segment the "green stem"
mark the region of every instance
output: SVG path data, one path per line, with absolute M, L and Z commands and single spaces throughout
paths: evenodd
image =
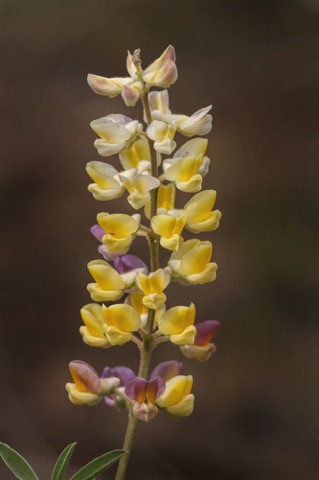
M 131 410 L 129 413 L 129 419 L 125 437 L 122 449 L 126 451 L 126 452 L 120 460 L 116 475 L 115 480 L 124 480 L 129 460 L 133 445 L 134 441 L 139 420 L 137 418 Z
M 140 348 L 140 363 L 138 376 L 147 379 L 149 371 L 152 353 L 155 346 L 154 339 L 152 335 L 155 315 L 155 310 L 149 309 L 147 323 L 147 335 L 144 336 L 143 343 Z M 124 480 L 139 421 L 135 416 L 130 406 L 129 409 L 129 419 L 124 441 L 123 448 L 127 453 L 120 460 L 115 480 Z M 143 92 L 141 96 L 147 124 L 150 124 L 152 120 L 148 99 L 148 89 L 143 80 L 140 57 L 140 51 L 136 50 L 133 55 L 133 60 L 135 64 L 138 78 L 143 83 Z M 150 253 L 151 272 L 155 272 L 159 267 L 159 254 L 158 237 L 151 227 L 148 234 Z M 158 178 L 158 173 L 156 152 L 154 148 L 154 142 L 148 138 L 151 155 L 151 173 L 153 177 Z M 150 191 L 150 218 L 157 214 L 157 204 L 158 188 Z
M 129 407 L 129 419 L 124 441 L 122 449 L 127 452 L 120 460 L 115 480 L 124 480 L 130 456 L 133 446 L 139 421 L 132 411 L 131 407 Z M 147 378 L 149 370 L 151 357 L 154 346 L 153 345 L 153 338 L 149 335 L 145 337 L 145 338 L 140 350 L 141 355 L 140 360 L 140 365 L 138 375 L 143 378 Z

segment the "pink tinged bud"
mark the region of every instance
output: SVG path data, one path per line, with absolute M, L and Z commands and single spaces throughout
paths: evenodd
M 135 78 L 136 76 L 136 69 L 135 65 L 133 61 L 133 57 L 129 50 L 128 52 L 127 58 L 126 60 L 126 64 L 127 70 L 129 74 L 132 78 Z
M 213 320 L 206 320 L 208 321 L 201 322 L 196 325 L 196 331 L 197 331 L 194 344 L 197 345 L 203 346 L 208 344 L 212 338 L 216 335 L 217 331 L 220 326 L 220 322 Z
M 160 57 L 147 67 L 143 73 L 143 77 L 144 81 L 150 85 L 166 88 L 175 82 L 177 78 L 177 69 L 175 63 L 176 58 L 175 53 L 174 47 L 171 45 L 169 45 Z
M 170 361 L 168 361 L 160 363 L 153 371 L 151 375 L 151 378 L 157 377 L 157 376 L 162 378 L 165 382 L 174 377 L 183 373 L 183 364 L 174 360 Z
M 101 386 L 100 379 L 96 371 L 88 364 L 80 360 L 76 360 L 69 363 L 69 367 L 71 375 L 75 384 L 77 388 L 80 392 L 84 392 L 98 394 L 101 392 Z
M 128 106 L 135 106 L 140 96 L 140 95 L 139 91 L 129 86 L 124 85 L 121 92 L 121 95 L 127 107 Z
M 144 273 L 146 274 L 148 273 L 148 269 L 145 263 L 138 257 L 134 255 L 130 254 L 126 254 L 120 256 L 114 260 L 114 267 L 120 275 L 121 274 L 127 273 L 129 272 L 136 269 L 140 270 Z
M 146 423 L 153 419 L 157 414 L 158 412 L 158 408 L 153 404 L 152 403 L 148 404 L 144 403 L 140 404 L 141 403 L 136 402 L 133 407 L 133 412 L 136 417 L 140 420 L 146 422 Z
M 118 78 L 111 79 L 96 75 L 92 74 L 88 74 L 87 81 L 89 85 L 95 93 L 101 95 L 105 95 L 111 97 L 118 95 L 121 91 L 122 86 L 121 83 L 121 79 L 116 79 Z

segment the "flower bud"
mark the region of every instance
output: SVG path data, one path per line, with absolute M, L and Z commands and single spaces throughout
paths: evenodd
M 163 53 L 163 54 L 144 70 L 143 75 L 143 80 L 150 85 L 165 88 L 167 88 L 177 80 L 177 69 L 175 63 L 176 58 L 175 55 L 175 51 L 173 46 L 169 45 Z

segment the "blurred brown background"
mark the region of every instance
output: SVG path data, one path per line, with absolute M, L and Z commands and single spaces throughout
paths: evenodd
M 138 355 L 133 345 L 106 350 L 85 347 L 78 332 L 80 324 L 79 309 L 90 300 L 85 286 L 90 280 L 85 263 L 97 257 L 97 243 L 88 231 L 99 211 L 118 211 L 124 208 L 122 199 L 111 204 L 96 203 L 86 189 L 89 181 L 84 168 L 87 161 L 100 159 L 93 146 L 94 136 L 88 122 L 106 114 L 119 112 L 140 117 L 140 109 L 127 109 L 119 98 L 109 99 L 95 95 L 86 84 L 87 72 L 108 76 L 125 75 L 126 50 L 141 47 L 144 67 L 161 54 L 170 42 L 176 47 L 179 81 L 169 90 L 172 111 L 189 114 L 213 102 L 214 123 L 208 150 L 213 165 L 203 186 L 218 190 L 217 208 L 224 212 L 220 229 L 202 237 L 214 242 L 214 259 L 219 265 L 217 281 L 202 287 L 172 287 L 168 290 L 171 305 L 193 300 L 197 307 L 197 320 L 218 319 L 223 324 L 217 339 L 218 351 L 209 362 L 201 365 L 184 358 L 185 372 L 195 375 L 196 410 L 190 418 L 176 421 L 159 414 L 152 423 L 140 427 L 127 479 L 170 480 L 309 480 L 319 479 L 319 366 L 318 215 L 319 1 L 233 0 L 160 1 L 142 0 L 2 0 L 0 4 L 1 24 L 1 172 L 2 222 L 1 245 L 1 352 L 0 439 L 23 453 L 43 478 L 48 478 L 55 458 L 68 443 L 79 441 L 73 463 L 74 468 L 109 449 L 121 447 L 127 419 L 101 404 L 95 408 L 75 407 L 69 402 L 63 385 L 70 379 L 67 362 L 78 358 L 89 362 L 100 372 L 105 365 L 128 364 L 137 369 Z M 164 359 L 183 359 L 178 349 L 165 346 L 155 352 L 153 365 Z M 145 254 L 143 240 L 137 240 L 132 252 Z M 0 464 L 0 479 L 11 478 L 7 469 Z

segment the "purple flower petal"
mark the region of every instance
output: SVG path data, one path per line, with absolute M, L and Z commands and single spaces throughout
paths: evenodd
M 99 375 L 97 373 L 90 365 L 85 362 L 78 360 L 69 362 L 69 366 L 70 372 L 75 384 L 80 391 L 84 391 L 97 394 L 101 391 L 101 387 Z
M 114 260 L 114 267 L 120 275 L 121 274 L 127 273 L 129 272 L 136 269 L 141 269 L 145 271 L 146 274 L 148 270 L 148 269 L 145 263 L 138 257 L 134 255 L 130 254 L 124 254 Z
M 102 374 L 102 378 L 104 378 L 115 377 L 120 379 L 120 386 L 126 386 L 130 379 L 136 377 L 135 373 L 129 368 L 125 366 L 118 366 L 113 368 L 107 367 L 105 367 Z
M 90 230 L 90 231 L 95 238 L 101 242 L 102 242 L 103 237 L 105 234 L 105 233 L 101 227 L 97 224 L 93 226 L 92 226 Z
M 143 403 L 146 397 L 148 386 L 148 381 L 140 377 L 136 377 L 131 379 L 128 383 L 125 388 L 125 394 L 132 399 L 138 402 L 139 403 Z
M 220 325 L 220 322 L 213 320 L 206 320 L 208 321 L 201 322 L 197 324 L 196 325 L 196 329 L 197 333 L 196 335 L 194 344 L 197 345 L 205 345 L 210 342 L 211 339 L 215 336 Z
M 153 378 L 148 382 L 147 396 L 148 400 L 150 403 L 154 403 L 157 397 L 158 398 L 165 390 L 166 386 L 165 382 L 162 377 L 158 376 L 157 376 Z
M 106 245 L 100 245 L 98 248 L 99 253 L 102 255 L 105 260 L 110 261 L 114 261 L 119 255 L 119 253 L 117 252 L 109 252 L 105 246 Z
M 151 375 L 151 379 L 158 376 L 162 378 L 165 382 L 170 379 L 174 377 L 183 373 L 183 364 L 174 360 L 170 361 L 168 361 L 160 363 L 153 371 Z

